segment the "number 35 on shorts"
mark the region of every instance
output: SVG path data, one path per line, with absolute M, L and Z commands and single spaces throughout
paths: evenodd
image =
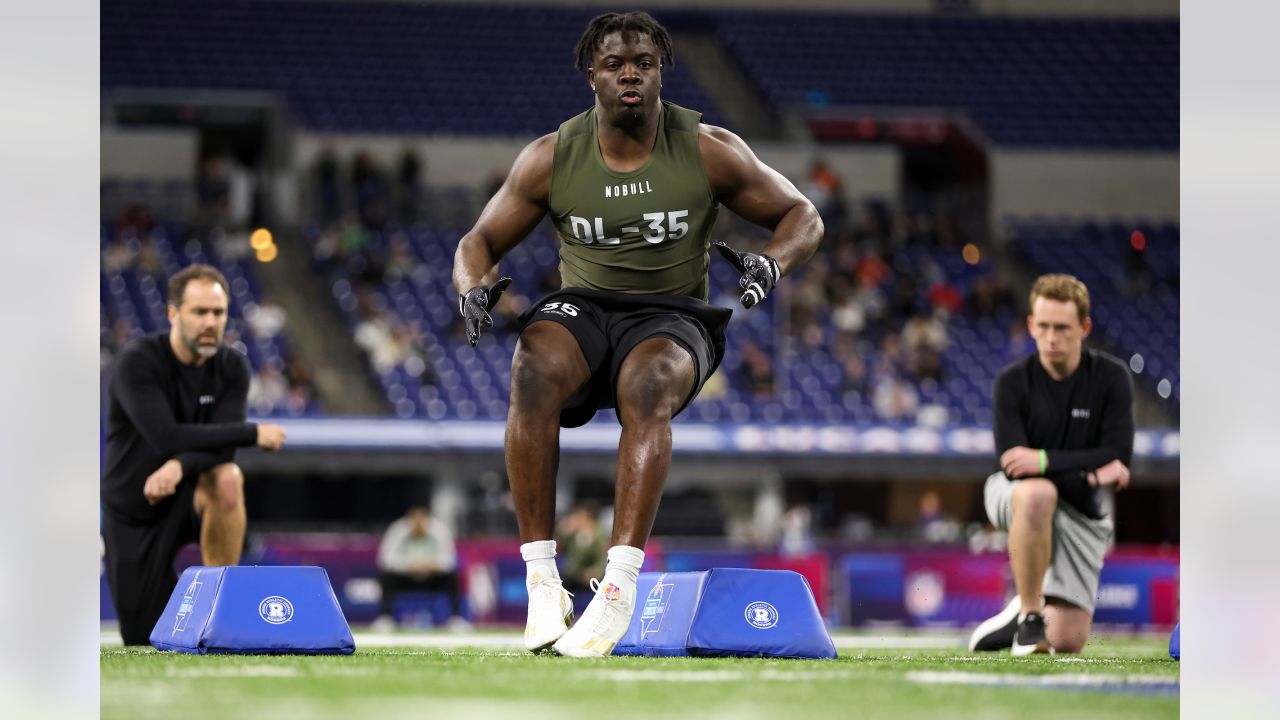
M 546 303 L 538 312 L 575 317 L 579 315 L 579 308 L 570 303 L 557 301 Z

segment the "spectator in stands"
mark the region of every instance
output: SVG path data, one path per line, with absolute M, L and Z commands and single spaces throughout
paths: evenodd
M 1058 274 L 1039 277 L 1030 293 L 1028 326 L 1038 352 L 1007 367 L 996 379 L 994 393 L 994 437 L 1001 470 L 988 477 L 984 491 L 985 506 L 991 524 L 1008 531 L 1009 555 L 1017 592 L 1005 610 L 981 624 L 970 638 L 970 650 L 1012 649 L 1014 655 L 1054 652 L 1080 652 L 1088 640 L 1104 556 L 1114 534 L 1114 523 L 1106 511 L 1103 494 L 1127 486 L 1134 438 L 1133 388 L 1128 367 L 1117 359 L 1082 346 L 1091 329 L 1089 293 L 1084 284 L 1072 276 Z
M 323 226 L 328 226 L 337 222 L 342 216 L 343 210 L 339 163 L 335 152 L 332 147 L 325 147 L 321 152 L 317 160 L 315 168 L 315 177 L 317 192 L 317 200 L 320 212 L 320 220 Z
M 902 379 L 894 373 L 878 374 L 873 382 L 872 397 L 873 406 L 878 416 L 883 420 L 907 422 L 913 419 L 919 404 L 918 394 L 912 385 Z
M 251 377 L 248 396 L 248 403 L 255 415 L 264 416 L 272 414 L 276 409 L 284 407 L 289 395 L 289 382 L 275 364 L 268 363 Z
M 287 320 L 287 315 L 283 308 L 274 302 L 267 293 L 263 292 L 256 302 L 247 303 L 243 309 L 244 317 L 255 337 L 261 340 L 268 340 L 277 337 L 282 331 Z
M 400 155 L 396 177 L 396 189 L 398 217 L 401 223 L 407 226 L 414 224 L 420 218 L 424 188 L 422 179 L 425 164 L 413 146 L 406 146 Z
M 920 497 L 916 531 L 920 538 L 928 542 L 939 543 L 956 541 L 960 534 L 960 526 L 943 510 L 941 499 L 937 491 L 929 489 L 925 491 Z
M 211 152 L 202 161 L 196 184 L 197 204 L 194 224 L 197 234 L 201 237 L 205 237 L 213 227 L 224 227 L 229 224 L 231 187 L 226 156 L 220 152 Z
M 779 519 L 779 528 L 780 532 L 778 550 L 784 556 L 794 557 L 808 555 L 815 550 L 816 545 L 812 529 L 813 520 L 811 507 L 805 503 L 795 503 L 782 514 Z
M 974 317 L 994 319 L 1011 315 L 1016 312 L 1016 304 L 1012 293 L 1006 284 L 994 272 L 975 279 L 965 302 L 965 310 Z M 1026 324 L 1019 319 L 1017 324 L 1022 327 Z
M 151 210 L 144 204 L 135 202 L 127 205 L 121 212 L 115 223 L 115 239 L 122 241 L 133 238 L 142 238 L 148 236 L 156 225 Z
M 382 230 L 388 218 L 388 208 L 390 188 L 384 173 L 367 152 L 362 151 L 357 154 L 352 167 L 352 189 L 359 221 L 364 228 L 370 230 Z
M 815 158 L 810 166 L 807 178 L 801 189 L 803 193 L 815 207 L 823 219 L 829 233 L 838 233 L 843 227 L 847 211 L 843 196 L 842 180 L 827 164 L 823 158 Z
M 445 593 L 449 596 L 450 616 L 445 625 L 452 630 L 464 630 L 470 626 L 460 613 L 460 588 L 457 568 L 458 560 L 453 535 L 443 522 L 431 515 L 428 508 L 421 506 L 410 507 L 405 516 L 393 522 L 385 532 L 378 551 L 377 566 L 382 590 L 378 617 L 375 621 L 375 629 L 386 629 L 394 627 L 396 623 L 393 613 L 395 596 L 404 591 L 424 591 Z
M 947 327 L 937 312 L 928 314 L 919 313 L 912 316 L 903 326 L 901 337 L 905 352 L 905 364 L 912 376 L 918 380 L 928 378 L 940 381 L 942 374 L 941 356 L 948 343 Z
M 563 556 L 561 575 L 564 586 L 571 593 L 591 593 L 590 580 L 602 578 L 604 574 L 608 538 L 602 530 L 599 520 L 599 507 L 594 501 L 583 500 L 576 503 L 567 515 L 558 523 L 556 536 L 558 552 Z
M 774 391 L 774 375 L 771 356 L 766 353 L 755 343 L 750 341 L 743 344 L 741 351 L 741 366 L 746 384 L 755 397 L 763 399 L 772 398 Z

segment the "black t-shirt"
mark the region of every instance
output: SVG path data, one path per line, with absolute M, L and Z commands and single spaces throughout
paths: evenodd
M 106 512 L 130 522 L 148 522 L 166 513 L 178 493 L 151 507 L 142 494 L 146 478 L 168 460 L 177 458 L 184 468 L 181 485 L 194 484 L 201 472 L 234 459 L 235 447 L 256 445 L 257 425 L 245 422 L 250 370 L 246 356 L 224 346 L 219 348 L 216 355 L 199 366 L 183 364 L 173 352 L 167 332 L 158 332 L 131 343 L 121 352 L 111 371 L 108 400 L 106 469 L 100 491 Z
M 1038 355 L 1034 354 L 1005 368 L 996 379 L 994 393 L 994 437 L 998 459 L 1008 449 L 1018 446 L 1047 450 L 1047 476 L 1057 487 L 1060 499 L 1091 518 L 1101 518 L 1103 514 L 1099 502 L 1099 490 L 1088 485 L 1087 474 L 1116 459 L 1130 466 L 1135 428 L 1132 379 L 1127 367 L 1110 355 L 1087 348 L 1083 350 L 1080 366 L 1071 376 L 1061 381 L 1054 380 L 1041 365 Z

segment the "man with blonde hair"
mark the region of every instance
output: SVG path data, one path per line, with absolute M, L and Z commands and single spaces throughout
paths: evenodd
M 1128 483 L 1134 434 L 1133 389 L 1128 368 L 1115 358 L 1082 345 L 1092 329 L 1088 289 L 1071 275 L 1051 274 L 1039 277 L 1031 289 L 1028 328 L 1038 352 L 1003 369 L 994 385 L 994 439 L 1001 469 L 986 480 L 984 499 L 988 517 L 995 526 L 1008 532 L 1008 548 L 1017 594 L 1002 612 L 981 624 L 973 633 L 969 647 L 977 651 L 1011 649 L 1014 655 L 1082 651 L 1089 635 L 1103 560 L 1115 527 L 1105 508 L 1109 488 L 1123 489 Z

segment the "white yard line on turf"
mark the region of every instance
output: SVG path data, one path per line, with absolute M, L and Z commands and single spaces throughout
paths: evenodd
M 1034 675 L 999 673 L 982 673 L 963 671 L 909 671 L 904 675 L 908 681 L 929 684 L 959 684 L 964 685 L 1081 688 L 1117 686 L 1153 686 L 1178 688 L 1179 678 L 1161 675 L 1088 673 L 1077 673 L 1042 675 Z
M 166 677 L 177 678 L 231 677 L 296 677 L 302 674 L 300 669 L 296 667 L 259 664 L 241 666 L 179 667 L 166 667 L 165 672 Z

